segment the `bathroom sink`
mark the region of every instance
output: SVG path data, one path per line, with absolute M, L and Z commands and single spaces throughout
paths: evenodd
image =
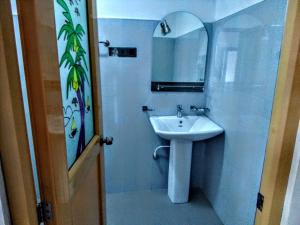
M 176 116 L 151 116 L 150 120 L 156 134 L 163 138 L 168 140 L 177 139 L 187 140 L 194 141 L 199 141 L 211 138 L 216 136 L 222 133 L 223 129 L 212 121 L 206 116 L 186 116 L 179 118 Z
M 190 176 L 192 156 L 193 142 L 204 140 L 214 137 L 222 133 L 224 130 L 219 126 L 205 116 L 185 116 L 180 118 L 176 116 L 151 116 L 150 121 L 156 134 L 165 139 L 170 140 L 170 155 L 169 164 L 168 187 L 168 195 L 172 203 L 188 203 L 190 182 Z

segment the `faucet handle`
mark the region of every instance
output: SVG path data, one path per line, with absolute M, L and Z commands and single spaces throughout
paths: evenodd
M 177 105 L 177 110 L 183 110 L 183 109 L 182 105 Z
M 204 109 L 206 112 L 210 112 L 210 108 L 205 107 Z
M 190 108 L 191 111 L 193 111 L 197 110 L 197 107 L 195 105 L 191 105 Z
M 198 107 L 194 105 L 192 105 L 191 104 L 190 109 L 192 112 L 203 113 L 203 114 L 207 112 L 210 112 L 210 109 L 205 107 Z

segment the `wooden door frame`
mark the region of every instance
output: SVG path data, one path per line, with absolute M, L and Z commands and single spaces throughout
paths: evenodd
M 281 220 L 284 202 L 293 155 L 299 120 L 300 104 L 300 32 L 299 28 L 300 24 L 300 0 L 289 0 L 285 30 L 280 60 L 278 77 L 273 107 L 272 118 L 270 128 L 265 160 L 262 179 L 260 191 L 264 196 L 264 204 L 262 212 L 257 209 L 256 218 L 256 225 L 279 225 Z
M 61 93 L 60 75 L 57 45 L 57 38 L 55 22 L 54 1 L 31 1 L 17 0 L 21 37 L 23 49 L 24 67 L 26 76 L 29 105 L 31 116 L 32 127 L 38 172 L 39 177 L 41 198 L 42 202 L 47 202 L 51 203 L 53 212 L 53 219 L 46 224 L 53 225 L 73 225 L 71 200 L 80 187 L 90 168 L 89 162 L 96 159 L 98 169 L 103 172 L 103 148 L 100 146 L 99 141 L 102 129 L 101 102 L 101 93 L 99 92 L 100 82 L 98 51 L 98 35 L 96 9 L 96 0 L 87 0 L 87 7 L 91 76 L 91 81 L 93 88 L 93 97 L 94 125 L 95 135 L 82 154 L 69 171 L 67 163 L 64 120 Z M 101 181 L 100 194 L 100 224 L 105 224 L 105 202 L 104 185 Z M 98 175 L 104 180 L 104 173 Z
M 36 200 L 28 140 L 27 138 L 26 123 L 24 111 L 18 62 L 14 28 L 10 0 L 2 0 L 0 3 L 0 103 L 0 154 L 3 167 L 3 171 L 7 193 L 8 201 L 12 223 L 16 225 L 38 225 L 36 210 Z
M 265 204 L 262 212 L 257 211 L 256 220 L 256 225 L 275 225 L 280 224 L 281 217 L 290 169 L 299 119 L 300 93 L 300 54 L 299 50 L 300 30 L 296 28 L 300 23 L 300 2 L 296 0 L 290 0 L 281 55 L 277 85 L 271 123 L 261 187 L 261 192 L 265 197 Z M 0 107 L 0 153 L 2 158 L 10 208 L 13 223 L 18 225 L 37 224 L 37 218 L 35 210 L 35 195 L 26 130 L 24 112 L 22 106 L 22 100 L 15 42 L 10 4 L 10 0 L 3 0 L 0 4 L 0 46 L 4 46 L 3 52 L 0 48 L 0 67 L 1 71 L 0 82 L 8 88 L 0 88 L 0 97 L 3 103 Z M 48 29 L 54 29 L 54 15 L 42 14 L 45 18 L 40 21 L 40 8 L 50 13 L 53 8 L 52 1 L 18 1 L 18 7 L 22 9 L 20 24 L 23 32 L 32 32 L 30 41 L 23 39 L 23 47 L 28 48 L 25 54 L 27 69 L 27 74 L 30 70 L 31 75 L 49 73 L 49 66 L 58 68 L 57 60 L 42 61 L 46 59 L 33 56 L 38 53 L 42 57 L 47 51 L 51 51 L 53 56 L 57 57 L 56 48 L 48 49 L 56 45 L 56 39 L 52 36 L 47 36 L 47 46 L 38 41 L 43 38 Z M 41 176 L 51 181 L 45 184 L 54 187 L 55 193 L 45 189 L 42 193 L 44 199 L 55 198 L 55 204 L 60 205 L 61 212 L 57 210 L 54 224 L 70 224 L 70 206 L 66 203 L 69 198 L 69 190 L 61 189 L 59 181 L 61 177 L 61 168 L 55 169 L 51 168 L 50 172 Z M 97 27 L 90 25 L 96 23 L 96 9 L 94 0 L 89 0 L 89 33 L 93 43 L 90 47 L 92 58 L 97 59 L 97 47 L 95 43 L 98 39 Z M 39 79 L 30 84 L 38 86 L 37 90 L 30 92 L 31 96 L 38 95 L 42 104 L 47 104 L 50 96 L 43 96 L 37 91 L 47 88 L 60 88 L 56 80 Z M 54 127 L 48 127 L 49 124 L 40 124 L 35 126 L 35 135 L 46 135 L 48 141 L 57 136 L 48 135 L 47 129 L 51 129 L 62 138 L 63 128 L 60 124 L 63 118 L 57 118 L 60 122 Z M 99 85 L 99 60 L 91 60 L 93 79 L 97 79 Z M 95 128 L 99 135 L 101 114 L 95 114 Z M 51 156 L 50 152 L 58 146 L 51 146 L 51 148 L 45 148 L 45 157 Z M 97 86 L 93 88 L 94 96 L 97 99 L 99 90 Z M 27 22 L 34 20 L 38 26 L 29 26 Z M 61 107 L 60 100 L 50 106 Z M 30 105 L 31 109 L 35 107 L 34 111 L 39 113 L 39 107 Z M 43 147 L 48 143 L 34 143 L 38 146 Z M 52 26 L 45 26 L 47 20 L 51 20 Z M 41 117 L 49 116 L 46 111 L 42 113 Z M 36 33 L 42 28 L 43 33 Z M 94 108 L 98 109 L 97 102 Z M 25 4 L 29 8 L 24 8 Z M 62 151 L 63 156 L 66 152 Z M 64 176 L 68 176 L 67 172 Z
M 67 165 L 66 160 L 64 125 L 61 111 L 62 107 L 59 76 L 57 55 L 57 46 L 55 33 L 54 12 L 53 1 L 22 1 L 17 1 L 21 38 L 23 50 L 24 70 L 25 70 L 31 121 L 33 138 L 40 188 L 41 201 L 51 203 L 53 212 L 53 218 L 49 224 L 58 225 L 62 224 L 67 225 L 72 225 L 70 200 L 67 179 L 68 181 L 67 167 L 60 167 L 55 165 L 55 161 L 65 161 L 65 165 Z M 47 168 L 46 170 L 41 168 Z

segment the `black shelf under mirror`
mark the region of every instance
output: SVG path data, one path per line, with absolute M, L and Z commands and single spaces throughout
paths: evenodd
M 154 92 L 204 92 L 204 82 L 151 82 L 151 91 Z

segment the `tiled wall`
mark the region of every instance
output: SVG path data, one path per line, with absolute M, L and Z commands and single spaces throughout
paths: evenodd
M 154 133 L 147 115 L 141 109 L 142 105 L 147 105 L 156 110 L 151 114 L 158 115 L 165 115 L 176 114 L 176 104 L 182 104 L 185 110 L 188 111 L 191 104 L 201 105 L 205 106 L 205 97 L 203 93 L 152 93 L 150 89 L 151 81 L 151 66 L 152 38 L 153 32 L 158 22 L 156 21 L 105 19 L 99 19 L 99 36 L 101 40 L 109 40 L 114 47 L 137 47 L 138 58 L 128 58 L 108 57 L 105 48 L 101 47 L 101 55 L 100 60 L 101 68 L 104 129 L 105 135 L 114 136 L 114 145 L 105 147 L 105 158 L 106 190 L 108 193 L 115 192 L 132 191 L 167 187 L 168 167 L 168 151 L 161 151 L 165 156 L 161 157 L 156 161 L 152 160 L 152 155 L 155 148 L 164 142 Z M 193 172 L 192 184 L 199 186 L 202 179 L 201 174 L 197 172 Z M 197 144 L 196 147 L 200 151 L 194 151 L 194 161 L 202 157 L 203 144 Z M 193 171 L 195 171 L 202 165 L 193 163 Z
M 212 49 L 208 84 L 207 105 L 211 110 L 209 117 L 225 129 L 225 135 L 207 142 L 205 154 L 205 173 L 203 190 L 215 209 L 217 213 L 225 225 L 253 225 L 256 207 L 256 200 L 260 184 L 271 115 L 274 91 L 276 82 L 286 6 L 286 0 L 267 0 L 263 2 L 224 19 L 213 24 L 212 32 L 213 36 L 211 41 Z

